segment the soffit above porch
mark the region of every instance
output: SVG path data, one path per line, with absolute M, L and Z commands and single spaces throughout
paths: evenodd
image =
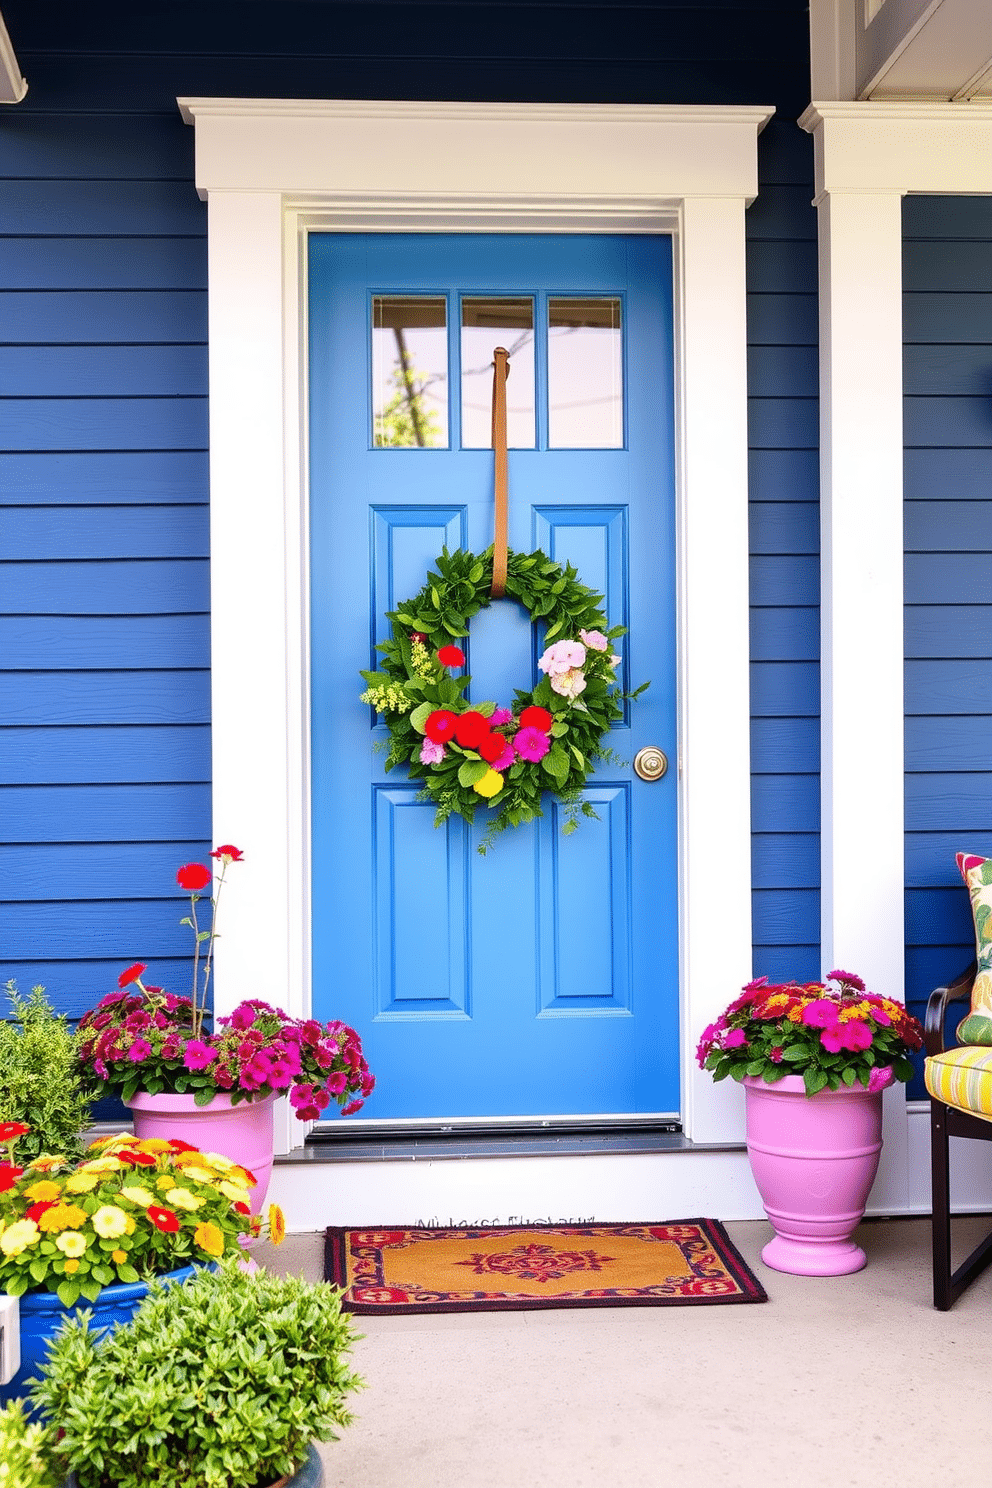
M 810 0 L 812 97 L 823 99 L 966 101 L 992 98 L 992 28 L 988 0 Z

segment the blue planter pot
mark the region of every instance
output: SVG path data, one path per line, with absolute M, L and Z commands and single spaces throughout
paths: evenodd
M 25 1294 L 19 1299 L 21 1367 L 10 1383 L 0 1388 L 0 1407 L 19 1397 L 27 1398 L 27 1382 L 38 1374 L 47 1357 L 48 1346 L 65 1320 L 88 1308 L 93 1313 L 91 1326 L 102 1330 L 130 1320 L 148 1291 L 148 1284 L 140 1283 L 105 1287 L 94 1304 L 82 1298 L 71 1307 L 66 1307 L 55 1294 L 46 1291 Z M 193 1275 L 194 1267 L 186 1267 L 157 1278 L 162 1281 L 182 1281 Z
M 315 1446 L 311 1443 L 306 1459 L 297 1471 L 285 1481 L 285 1488 L 322 1488 L 325 1482 L 322 1462 Z M 74 1474 L 70 1473 L 63 1488 L 78 1488 L 78 1483 Z M 238 1484 L 231 1487 L 238 1488 Z

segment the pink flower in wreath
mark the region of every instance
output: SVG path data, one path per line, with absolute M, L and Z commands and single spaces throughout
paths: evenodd
M 537 728 L 527 727 L 518 730 L 513 742 L 513 747 L 517 755 L 522 759 L 534 762 L 541 760 L 548 752 L 550 748 L 550 740 L 547 734 Z
M 507 742 L 501 753 L 495 760 L 491 762 L 491 768 L 498 773 L 503 773 L 518 759 L 512 743 Z
M 564 640 L 555 643 L 546 650 L 538 661 L 538 668 L 550 676 L 560 675 L 582 666 L 586 659 L 586 649 L 580 642 Z
M 507 708 L 496 708 L 490 717 L 490 724 L 493 729 L 506 725 L 511 722 L 513 717 L 512 710 Z
M 425 737 L 422 743 L 419 755 L 420 762 L 429 765 L 439 764 L 445 757 L 445 750 L 442 744 Z
M 576 698 L 586 688 L 586 680 L 580 668 L 575 667 L 561 674 L 550 675 L 550 680 L 551 689 L 563 697 Z
M 580 629 L 579 634 L 582 641 L 588 648 L 598 651 L 605 651 L 608 647 L 608 638 L 598 631 L 588 631 L 584 629 Z

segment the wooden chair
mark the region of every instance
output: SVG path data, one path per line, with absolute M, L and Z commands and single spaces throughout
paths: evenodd
M 983 1240 L 957 1269 L 952 1272 L 949 1152 L 949 1138 L 953 1136 L 992 1141 L 992 1122 L 947 1105 L 931 1096 L 932 1216 L 933 1295 L 935 1309 L 947 1310 L 992 1261 L 992 1232 Z M 935 989 L 929 997 L 925 1025 L 925 1047 L 928 1057 L 945 1051 L 944 1024 L 946 1011 L 951 1002 L 970 1001 L 977 965 L 973 963 L 965 972 L 947 986 Z

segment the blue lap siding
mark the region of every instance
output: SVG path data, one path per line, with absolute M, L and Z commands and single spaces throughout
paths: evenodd
M 920 197 L 904 201 L 905 560 L 906 804 L 906 965 L 908 1001 L 921 1017 L 929 990 L 952 977 L 972 959 L 974 943 L 968 898 L 954 864 L 957 850 L 992 856 L 992 198 Z M 920 1080 L 909 1093 L 925 1096 Z
M 755 970 L 776 977 L 819 970 L 816 357 L 815 229 L 810 142 L 794 122 L 809 100 L 807 12 L 798 0 L 748 6 L 725 0 L 647 4 L 322 3 L 238 4 L 201 0 L 148 5 L 102 0 L 91 6 L 4 0 L 3 13 L 30 90 L 25 103 L 0 113 L 0 977 L 45 982 L 58 1006 L 78 1016 L 133 958 L 150 962 L 155 980 L 180 988 L 186 975 L 175 866 L 205 853 L 210 841 L 206 212 L 193 187 L 193 132 L 178 119 L 176 95 L 369 97 L 775 105 L 778 113 L 759 141 L 760 197 L 748 215 L 753 627 Z

